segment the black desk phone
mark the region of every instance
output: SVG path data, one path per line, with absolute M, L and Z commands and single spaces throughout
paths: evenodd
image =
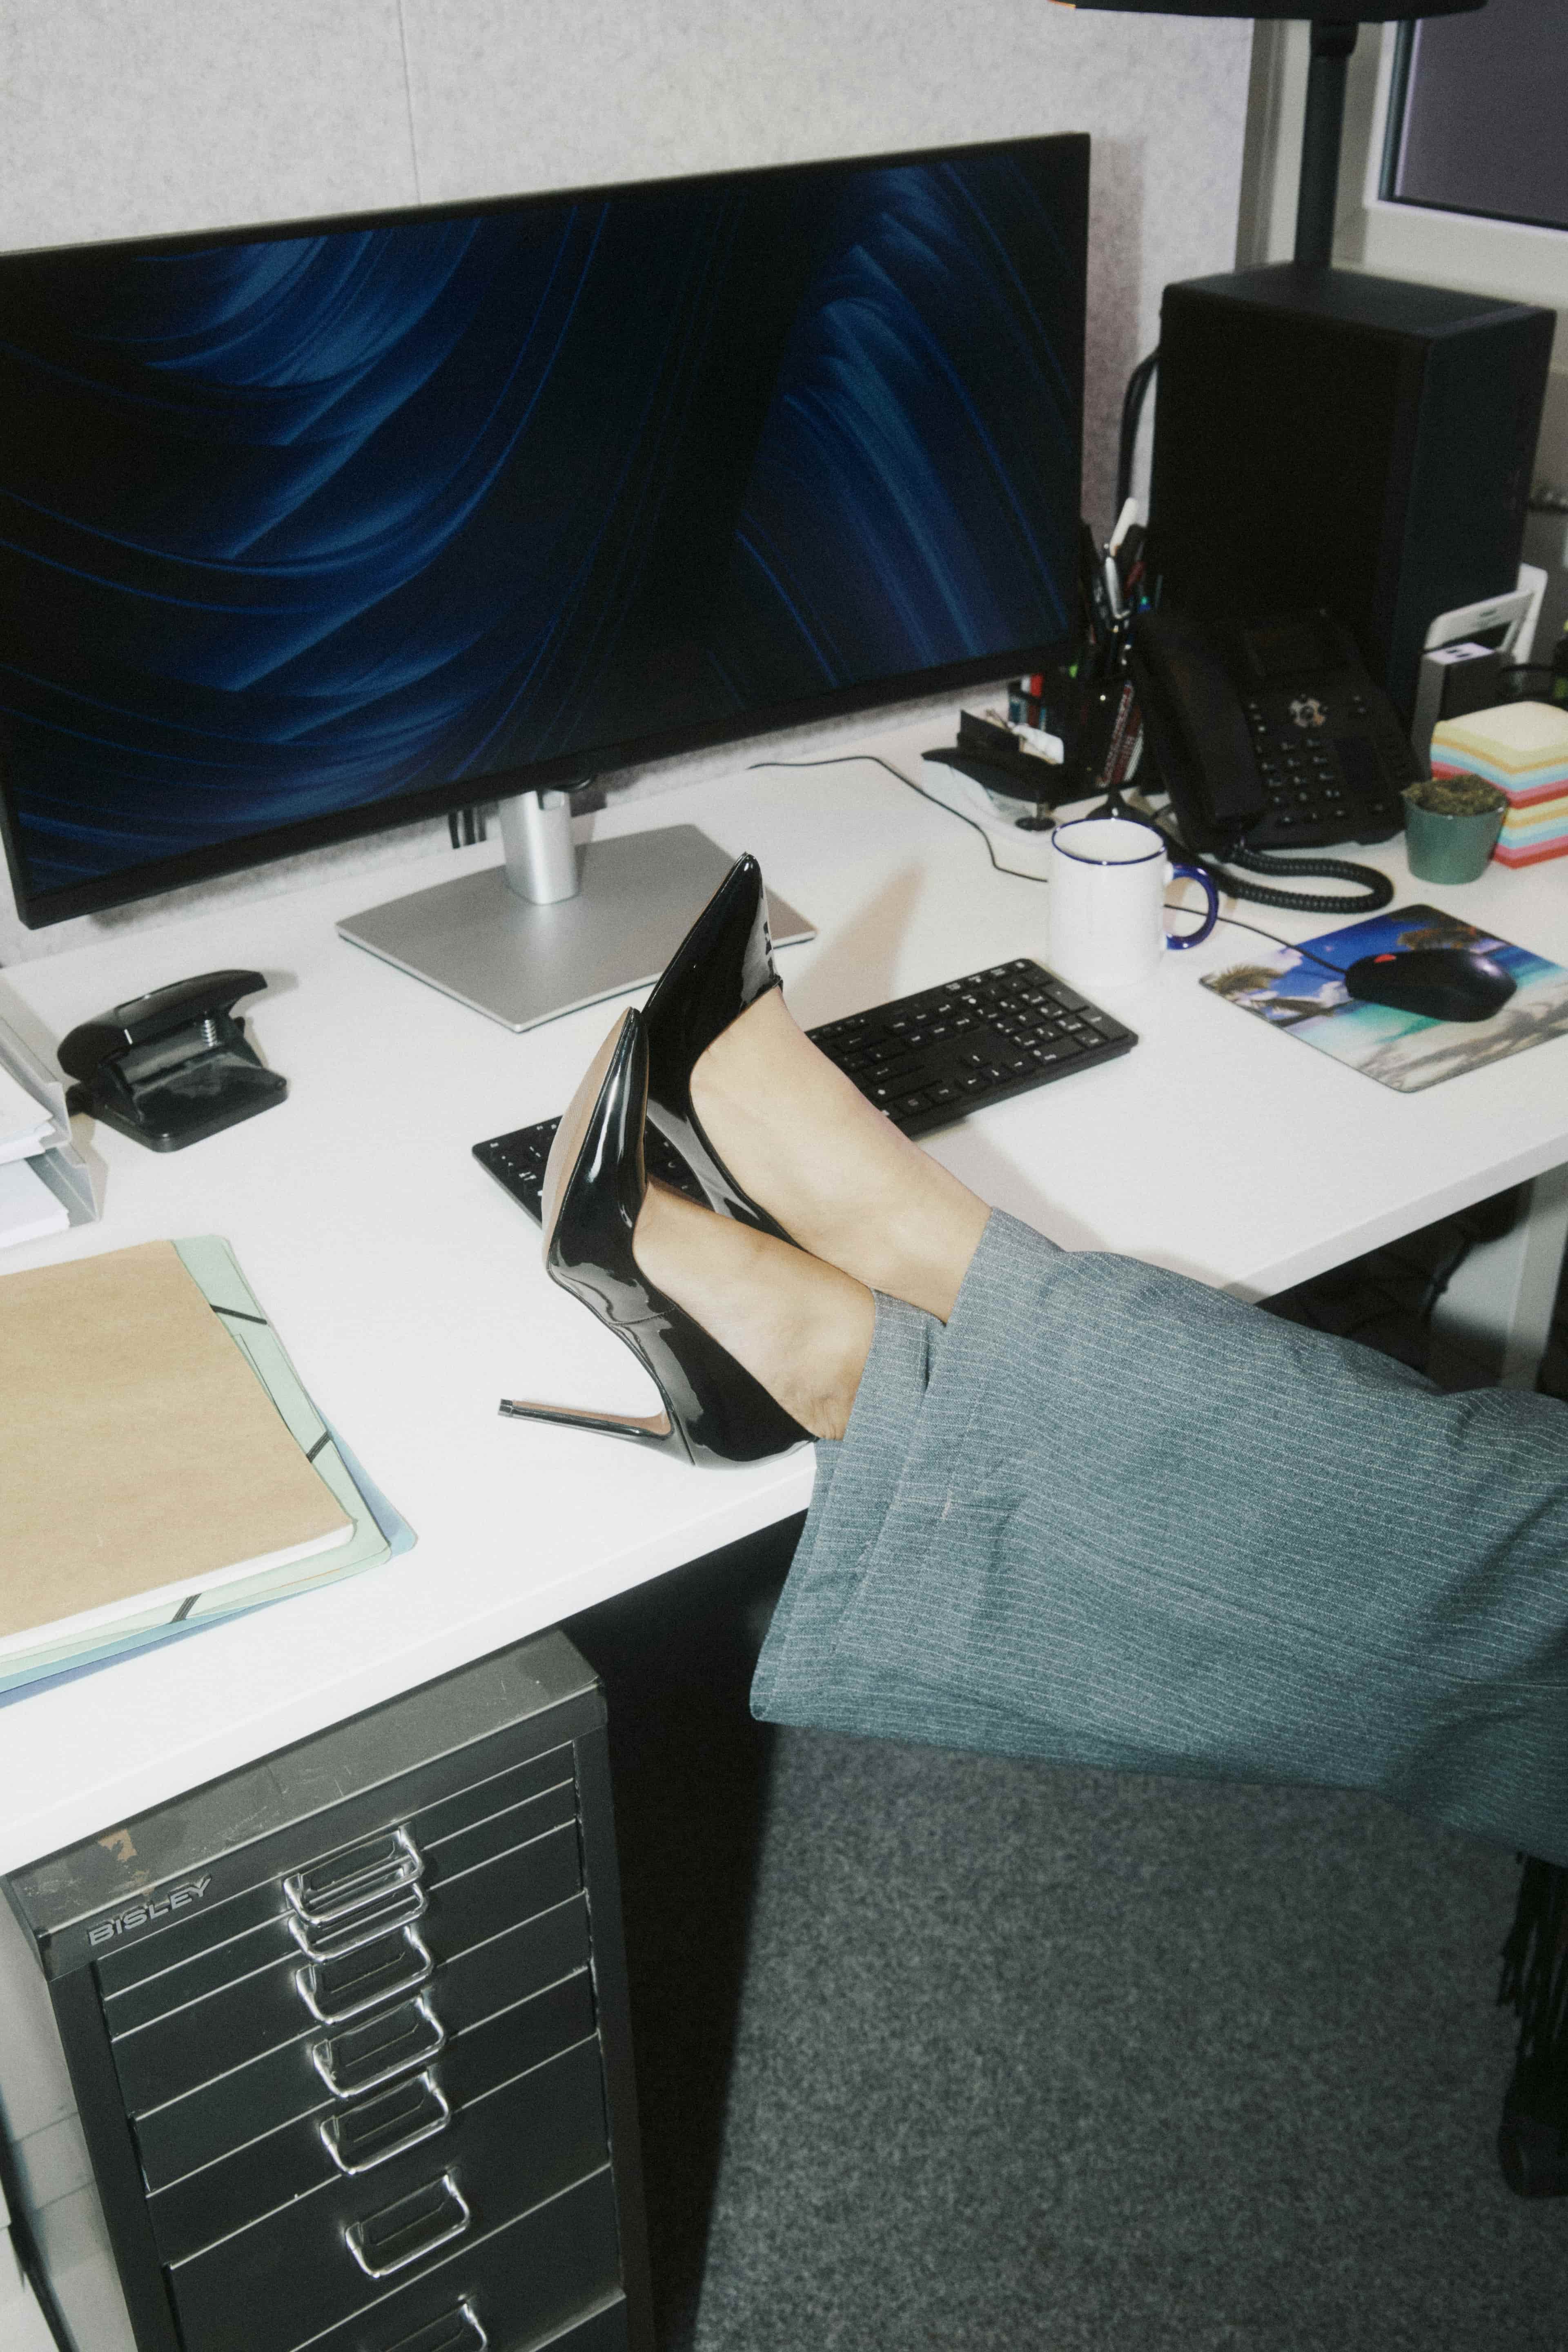
M 1140 614 L 1131 631 L 1131 666 L 1148 744 L 1188 849 L 1224 856 L 1239 848 L 1291 851 L 1351 841 L 1371 844 L 1390 838 L 1403 827 L 1400 792 L 1425 772 L 1390 698 L 1371 678 L 1348 632 L 1323 610 L 1222 627 L 1173 611 Z

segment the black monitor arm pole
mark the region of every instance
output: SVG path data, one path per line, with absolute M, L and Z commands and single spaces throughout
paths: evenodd
M 1310 27 L 1310 60 L 1303 124 L 1293 260 L 1299 265 L 1327 268 L 1331 262 L 1348 64 L 1357 42 L 1358 24 L 1350 21 L 1313 19 Z M 1116 509 L 1120 512 L 1130 494 L 1136 438 L 1143 404 L 1159 359 L 1157 349 L 1140 362 L 1129 382 L 1125 396 L 1119 448 Z
M 1354 23 L 1314 18 L 1310 27 L 1310 60 L 1304 120 L 1293 260 L 1299 265 L 1328 267 L 1331 259 L 1348 64 L 1356 44 L 1358 26 Z

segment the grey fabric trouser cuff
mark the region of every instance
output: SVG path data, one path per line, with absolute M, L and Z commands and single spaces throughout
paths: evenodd
M 1059 1251 L 1031 1229 L 994 1213 L 947 1327 L 896 1300 L 879 1297 L 875 1338 L 846 1439 L 820 1446 L 814 1502 L 752 1686 L 753 1711 L 768 1719 L 1095 1766 L 1371 1788 L 1432 1819 L 1568 1863 L 1568 1409 L 1553 1400 L 1491 1390 L 1450 1396 L 1371 1349 L 1311 1334 L 1140 1261 Z

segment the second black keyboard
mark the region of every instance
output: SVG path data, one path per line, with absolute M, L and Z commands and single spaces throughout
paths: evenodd
M 1137 1041 L 1135 1034 L 1032 960 L 1018 959 L 809 1031 L 813 1042 L 907 1135 L 920 1136 L 952 1123 L 971 1111 L 1125 1054 Z M 559 1121 L 553 1118 L 474 1145 L 474 1156 L 535 1219 L 539 1219 L 544 1167 Z M 648 1173 L 697 1201 L 703 1197 L 682 1160 L 650 1124 L 646 1138 Z

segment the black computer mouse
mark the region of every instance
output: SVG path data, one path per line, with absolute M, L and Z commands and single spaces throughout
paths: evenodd
M 1387 952 L 1361 959 L 1344 971 L 1344 984 L 1352 999 L 1437 1020 L 1473 1023 L 1490 1018 L 1514 995 L 1517 982 L 1506 970 L 1484 954 L 1455 947 L 1435 947 Z

